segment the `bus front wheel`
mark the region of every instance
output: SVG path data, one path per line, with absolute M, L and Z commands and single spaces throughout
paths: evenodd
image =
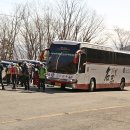
M 93 92 L 95 89 L 96 88 L 96 84 L 94 79 L 91 79 L 90 82 L 89 88 L 89 92 Z
M 120 84 L 120 90 L 123 91 L 125 86 L 125 81 L 123 79 Z

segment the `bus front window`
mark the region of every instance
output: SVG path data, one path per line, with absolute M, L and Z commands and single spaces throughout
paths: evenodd
M 76 73 L 75 69 L 74 58 L 76 52 L 79 48 L 79 44 L 68 44 L 70 43 L 66 44 L 62 43 L 60 44 L 56 44 L 52 43 L 50 47 L 50 54 L 47 66 L 48 70 L 48 72 L 62 73 L 65 74 L 74 74 Z
M 61 73 L 68 74 L 72 74 L 76 73 L 75 70 L 75 66 L 73 62 L 74 56 L 73 54 L 64 54 L 60 53 L 58 54 L 54 54 L 52 53 L 49 59 L 48 64 L 48 71 L 51 72 Z

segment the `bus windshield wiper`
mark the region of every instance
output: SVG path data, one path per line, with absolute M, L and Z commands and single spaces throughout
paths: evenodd
M 60 53 L 57 59 L 56 64 L 56 72 L 57 72 L 59 60 L 61 55 L 63 54 L 61 53 Z

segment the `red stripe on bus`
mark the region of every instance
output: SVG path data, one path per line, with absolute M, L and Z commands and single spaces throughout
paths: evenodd
M 119 88 L 120 84 L 121 83 L 114 83 L 112 84 L 96 84 L 96 89 L 105 88 Z M 89 84 L 77 84 L 76 87 L 78 89 L 88 89 L 89 88 Z M 126 83 L 125 86 L 130 86 L 130 83 Z
M 130 86 L 130 83 L 125 83 L 125 86 Z

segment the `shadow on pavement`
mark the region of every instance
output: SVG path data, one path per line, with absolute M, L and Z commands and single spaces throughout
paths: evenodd
M 39 90 L 37 87 L 33 86 L 30 87 L 30 90 L 25 90 L 24 87 L 23 87 L 19 86 L 21 87 L 16 87 L 16 89 L 12 89 L 12 86 L 5 86 L 5 90 L 3 91 L 15 91 L 21 93 L 44 93 L 50 94 L 61 93 L 82 93 L 80 92 L 85 93 L 92 93 L 86 90 L 72 89 L 65 89 L 63 90 L 60 88 L 47 87 L 45 90 L 45 92 L 44 92 L 42 88 Z M 120 92 L 120 90 L 119 89 L 111 88 L 107 88 L 103 89 L 99 89 L 93 92 L 109 92 L 113 91 Z M 125 89 L 122 91 L 130 91 L 126 89 Z
M 97 89 L 96 92 L 108 92 L 115 91 L 120 92 L 122 91 L 118 88 L 107 88 L 103 89 Z M 127 91 L 129 90 L 126 89 L 122 90 L 123 93 L 123 91 Z

